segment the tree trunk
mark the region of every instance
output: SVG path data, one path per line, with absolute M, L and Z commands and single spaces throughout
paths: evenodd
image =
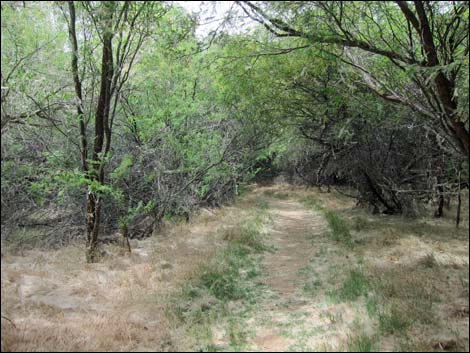
M 103 44 L 100 93 L 95 118 L 95 135 L 93 155 L 93 161 L 89 175 L 90 181 L 97 181 L 101 185 L 105 183 L 104 172 L 104 163 L 110 144 L 111 131 L 109 125 L 109 110 L 111 98 L 111 85 L 113 74 L 113 63 L 112 40 L 113 36 L 111 23 L 112 17 L 112 4 L 106 3 L 108 12 L 103 20 L 105 27 L 103 35 Z M 98 261 L 97 250 L 100 223 L 101 206 L 102 202 L 100 195 L 96 192 L 89 190 L 87 200 L 87 230 L 86 259 L 89 263 Z
M 461 194 L 459 189 L 458 200 L 457 211 L 456 222 L 456 226 L 458 229 L 461 219 Z
M 121 225 L 121 232 L 123 239 L 123 247 L 130 253 L 131 253 L 131 249 L 128 236 L 128 225 L 125 223 Z
M 444 191 L 442 186 L 440 184 L 437 188 L 438 194 L 438 208 L 435 213 L 434 216 L 437 218 L 439 218 L 443 216 L 444 198 L 443 191 Z
M 385 214 L 395 214 L 400 209 L 395 208 L 388 203 L 383 195 L 380 189 L 374 182 L 367 172 L 364 172 L 365 179 L 367 183 L 369 189 L 373 194 L 376 199 L 384 206 L 386 207 Z M 375 207 L 375 202 L 374 205 Z
M 98 261 L 98 237 L 100 224 L 101 202 L 99 198 L 95 193 L 89 192 L 87 196 L 87 215 L 86 220 L 87 226 L 86 249 L 86 259 L 87 263 L 93 263 Z
M 450 125 L 450 130 L 466 158 L 468 158 L 470 147 L 470 135 L 463 122 L 459 118 L 457 111 L 457 104 L 455 100 L 455 81 L 446 77 L 442 71 L 439 71 L 434 80 L 437 90 L 438 97 L 443 107 L 443 112 L 447 121 Z M 419 31 L 422 41 L 422 46 L 426 55 L 428 67 L 435 67 L 440 64 L 437 51 L 435 46 L 433 34 L 424 7 L 423 1 L 414 1 L 415 7 L 419 22 Z
M 78 45 L 76 33 L 76 18 L 74 2 L 72 1 L 68 1 L 70 17 L 69 28 L 69 37 L 72 47 L 72 58 L 71 62 L 74 84 L 75 92 L 77 100 L 76 106 L 80 132 L 80 139 L 81 159 L 83 172 L 87 173 L 88 168 L 87 163 L 87 153 L 88 149 L 86 131 L 86 124 L 84 119 L 82 91 L 82 83 L 79 76 L 78 61 Z
M 456 226 L 458 229 L 461 219 L 461 173 L 459 170 L 459 175 L 458 180 L 459 184 L 458 191 L 458 202 L 457 209 L 456 222 Z

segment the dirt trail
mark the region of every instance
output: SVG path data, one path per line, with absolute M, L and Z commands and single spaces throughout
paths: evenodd
M 295 337 L 297 333 L 304 331 L 309 319 L 313 319 L 311 310 L 315 307 L 316 299 L 306 296 L 303 289 L 312 281 L 312 275 L 309 271 L 323 271 L 324 264 L 312 264 L 312 256 L 325 244 L 328 225 L 320 212 L 306 209 L 301 203 L 291 200 L 269 199 L 269 207 L 273 222 L 269 237 L 267 241 L 275 250 L 264 257 L 262 264 L 265 273 L 262 279 L 271 293 L 260 305 L 259 313 L 247 323 L 253 326 L 254 335 L 249 339 L 248 350 L 265 351 L 285 351 L 291 349 L 301 349 L 305 342 L 299 344 L 299 337 Z M 315 274 L 316 280 L 325 275 L 317 272 Z M 317 314 L 314 319 L 319 319 Z M 287 326 L 289 332 L 285 331 Z
M 301 312 L 306 303 L 301 291 L 306 282 L 306 278 L 301 275 L 301 270 L 307 266 L 315 248 L 312 242 L 312 238 L 321 238 L 327 230 L 327 224 L 319 213 L 306 210 L 304 206 L 297 202 L 285 200 L 270 200 L 270 212 L 274 221 L 271 234 L 268 241 L 270 245 L 274 247 L 275 251 L 267 255 L 262 264 L 266 271 L 263 281 L 280 298 L 276 301 L 268 300 L 263 303 L 262 310 L 266 313 L 270 313 L 271 322 L 281 323 L 294 313 Z M 263 327 L 257 330 L 253 342 L 256 350 L 265 351 L 285 351 L 292 342 L 281 335 L 276 328 Z
M 345 281 L 351 269 L 362 268 L 366 272 L 377 267 L 391 269 L 401 275 L 391 278 L 399 288 L 412 270 L 401 270 L 397 263 L 414 259 L 412 269 L 421 269 L 419 254 L 432 246 L 437 260 L 442 262 L 437 269 L 423 269 L 412 275 L 427 278 L 427 272 L 437 275 L 434 283 L 444 292 L 441 277 L 450 274 L 453 285 L 438 306 L 439 324 L 414 327 L 428 347 L 435 347 L 435 330 L 453 330 L 443 342 L 462 342 L 468 348 L 468 279 L 468 239 L 425 240 L 404 232 L 389 235 L 380 228 L 378 233 L 364 233 L 362 240 L 369 234 L 372 240 L 353 251 L 332 240 L 323 214 L 297 201 L 304 197 L 305 190 L 285 187 L 257 187 L 231 205 L 215 210 L 203 210 L 187 224 L 174 225 L 160 235 L 135 243 L 131 256 L 119 256 L 116 249 L 99 264 L 84 264 L 83 247 L 71 246 L 55 251 L 29 251 L 19 256 L 2 249 L 1 266 L 1 294 L 2 314 L 14 323 L 2 319 L 2 350 L 31 351 L 35 350 L 88 351 L 155 351 L 176 350 L 180 347 L 196 347 L 188 332 L 168 320 L 164 310 L 174 292 L 197 268 L 226 246 L 223 229 L 238 225 L 251 217 L 259 201 L 267 202 L 271 221 L 267 223 L 266 243 L 272 250 L 259 255 L 261 275 L 253 280 L 263 284 L 254 306 L 249 308 L 247 316 L 239 317 L 240 327 L 246 334 L 241 349 L 252 351 L 346 351 L 350 337 L 363 335 L 376 338 L 378 322 L 368 314 L 364 297 L 352 302 L 334 302 L 331 296 Z M 213 345 L 221 349 L 230 349 L 229 335 L 218 321 L 212 331 Z M 400 350 L 395 337 L 380 337 L 380 351 Z M 339 198 L 310 191 L 311 195 L 334 210 Z M 448 257 L 454 259 L 452 264 L 443 263 Z M 445 309 L 446 303 L 452 303 L 452 307 Z
M 314 249 L 311 239 L 323 235 L 327 230 L 327 224 L 321 215 L 317 212 L 307 211 L 301 204 L 291 201 L 274 200 L 270 202 L 271 213 L 275 222 L 268 242 L 276 248 L 275 252 L 266 257 L 263 263 L 268 272 L 265 282 L 269 285 L 286 299 L 294 301 L 297 297 L 296 293 L 298 289 L 300 279 L 297 272 L 306 265 Z
M 352 250 L 332 240 L 329 235 L 330 230 L 322 212 L 309 208 L 296 201 L 298 198 L 285 196 L 281 198 L 269 197 L 269 204 L 273 222 L 267 241 L 276 249 L 271 253 L 267 253 L 262 261 L 267 294 L 261 302 L 256 313 L 246 322 L 248 335 L 246 351 L 343 351 L 361 349 L 356 337 L 372 337 L 376 342 L 375 348 L 381 351 L 408 350 L 409 339 L 384 335 L 378 336 L 379 324 L 376 318 L 371 317 L 365 297 L 354 301 L 335 301 L 332 296 L 345 282 L 351 270 L 361 269 L 367 274 L 377 266 L 376 259 L 380 259 L 381 263 L 400 274 L 399 279 L 392 276 L 386 279 L 400 289 L 410 281 L 420 288 L 429 286 L 426 265 L 421 271 L 423 254 L 435 253 L 442 269 L 450 266 L 457 271 L 451 275 L 456 279 L 468 277 L 468 243 L 457 240 L 422 241 L 418 244 L 410 245 L 414 238 L 403 232 L 395 242 L 378 248 L 368 245 Z M 418 350 L 445 346 L 452 347 L 468 347 L 468 283 L 463 280 L 462 285 L 455 285 L 455 292 L 462 292 L 466 299 L 462 302 L 462 294 L 443 295 L 444 301 L 452 303 L 450 310 L 438 305 L 434 308 L 437 319 L 426 327 L 418 324 L 410 328 L 410 336 L 415 335 L 413 343 Z M 387 256 L 389 250 L 398 254 L 400 263 L 406 264 L 412 257 L 414 273 L 396 265 L 397 257 Z M 457 241 L 467 254 L 462 257 L 457 249 L 448 250 L 448 244 Z M 433 285 L 441 286 L 441 280 L 437 279 L 444 271 L 434 270 L 433 275 L 437 275 Z M 466 318 L 456 320 L 453 312 L 466 311 Z M 440 254 L 445 248 L 447 252 L 445 258 Z M 380 234 L 375 236 L 380 240 L 385 236 Z M 444 262 L 451 257 L 452 263 Z
M 16 329 L 2 321 L 2 333 L 6 333 L 2 346 L 15 350 L 53 349 L 70 350 L 116 350 L 171 349 L 175 335 L 168 330 L 172 324 L 167 322 L 163 310 L 166 298 L 197 266 L 208 258 L 212 252 L 224 246 L 219 229 L 244 219 L 252 212 L 253 203 L 260 196 L 268 201 L 272 222 L 267 242 L 275 251 L 265 253 L 262 259 L 263 276 L 259 280 L 266 285 L 265 298 L 257 307 L 261 310 L 246 324 L 253 327 L 255 334 L 248 342 L 254 350 L 267 351 L 285 350 L 296 341 L 283 335 L 278 326 L 289 323 L 292 332 L 302 330 L 305 322 L 293 322 L 293 318 L 307 314 L 312 306 L 312 300 L 303 295 L 302 288 L 312 278 L 301 271 L 309 268 L 311 256 L 326 238 L 327 226 L 321 214 L 309 210 L 300 203 L 292 200 L 281 200 L 264 194 L 265 189 L 259 188 L 240 200 L 237 204 L 214 211 L 204 211 L 188 224 L 174 227 L 167 234 L 135 243 L 132 256 L 110 256 L 98 264 L 88 265 L 84 263 L 82 249 L 74 246 L 57 251 L 31 251 L 21 256 L 2 253 L 2 313 L 15 321 Z M 327 266 L 323 260 L 315 268 Z M 105 327 L 104 331 L 97 330 L 97 327 Z

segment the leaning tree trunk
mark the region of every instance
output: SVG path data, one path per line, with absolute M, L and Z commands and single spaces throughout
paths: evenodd
M 468 157 L 470 150 L 470 136 L 469 132 L 457 111 L 457 103 L 455 99 L 455 92 L 456 84 L 455 79 L 450 79 L 446 77 L 442 71 L 438 71 L 434 79 L 434 81 L 437 91 L 437 95 L 443 108 L 442 112 L 447 122 L 447 126 L 453 136 L 457 142 L 460 149 L 466 158 L 469 164 Z M 419 22 L 419 31 L 422 41 L 422 47 L 426 55 L 427 63 L 427 67 L 435 67 L 440 65 L 438 54 L 434 41 L 432 30 L 425 9 L 425 4 L 419 1 L 415 1 L 415 8 Z

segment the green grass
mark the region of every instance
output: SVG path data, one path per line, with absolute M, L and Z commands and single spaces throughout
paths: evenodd
M 297 274 L 301 276 L 309 276 L 307 277 L 317 276 L 314 265 L 314 259 L 312 258 L 305 266 L 299 269 L 298 268 Z
M 360 216 L 355 216 L 357 217 L 354 217 L 352 228 L 357 231 L 362 231 L 368 229 L 371 223 L 366 219 L 365 218 Z
M 327 255 L 328 254 L 328 250 L 327 250 L 326 246 L 323 246 L 323 244 L 320 248 L 315 254 L 316 257 L 323 257 Z
M 257 217 L 252 220 L 244 224 L 240 228 L 240 236 L 237 240 L 237 243 L 248 248 L 257 253 L 264 252 L 262 251 L 268 250 L 263 240 L 263 237 L 261 232 L 262 222 L 261 218 Z
M 419 264 L 420 264 L 426 268 L 432 269 L 433 268 L 437 268 L 439 265 L 433 253 L 432 252 L 425 255 L 421 260 L 420 258 Z
M 374 286 L 376 292 L 380 294 L 386 302 L 396 303 L 395 306 L 403 309 L 411 322 L 420 322 L 424 324 L 428 324 L 435 321 L 433 309 L 433 305 L 440 300 L 438 295 L 431 284 L 425 276 L 425 273 L 415 273 L 414 271 L 402 272 L 395 271 L 389 273 L 381 279 L 375 281 Z M 428 269 L 429 275 L 434 269 Z
M 248 252 L 261 253 L 269 249 L 265 244 L 263 237 L 263 231 L 264 223 L 267 217 L 266 209 L 262 209 L 257 215 L 247 220 L 238 227 L 228 230 L 224 236 L 224 239 L 228 241 L 232 245 L 237 245 L 244 249 Z
M 392 306 L 388 312 L 379 312 L 378 315 L 379 327 L 379 331 L 383 334 L 404 334 L 412 323 L 410 319 L 405 311 L 401 310 L 396 306 Z
M 258 209 L 256 214 L 248 219 L 240 222 L 239 226 L 230 230 L 224 237 L 227 242 L 226 248 L 207 263 L 196 271 L 190 280 L 185 283 L 174 297 L 168 309 L 168 315 L 179 325 L 183 325 L 187 333 L 196 341 L 200 351 L 227 349 L 227 347 L 213 347 L 210 327 L 216 323 L 226 327 L 226 336 L 230 350 L 238 350 L 242 348 L 247 337 L 243 324 L 239 321 L 250 309 L 256 302 L 261 293 L 261 289 L 254 279 L 260 275 L 257 255 L 266 250 L 263 237 L 264 224 L 268 217 L 266 210 L 264 206 Z
M 357 270 L 351 270 L 346 280 L 339 289 L 331 293 L 331 296 L 339 301 L 353 301 L 357 300 L 360 296 L 367 295 L 370 289 L 370 283 L 363 273 Z
M 434 325 L 434 316 L 429 301 L 423 298 L 423 301 L 419 300 L 405 301 L 407 300 L 393 300 L 387 296 L 380 299 L 374 296 L 367 299 L 366 306 L 368 313 L 371 318 L 376 318 L 379 324 L 378 331 L 381 335 L 391 335 L 407 337 L 408 331 L 413 325 L 417 323 Z
M 270 190 L 268 190 L 263 192 L 265 196 L 271 197 L 282 200 L 285 200 L 295 196 L 290 193 L 282 192 L 277 192 Z
M 347 346 L 348 351 L 373 351 L 378 348 L 378 337 L 393 335 L 399 342 L 410 337 L 412 328 L 416 325 L 427 327 L 436 327 L 440 326 L 435 303 L 439 302 L 440 297 L 434 286 L 443 269 L 432 252 L 431 252 L 417 260 L 417 266 L 410 268 L 393 268 L 369 275 L 358 268 L 367 268 L 367 262 L 361 261 L 356 269 L 346 272 L 346 278 L 334 289 L 326 292 L 333 303 L 355 301 L 364 296 L 365 308 L 370 318 L 377 326 L 376 332 L 371 336 L 363 334 L 353 335 L 348 339 Z M 306 206 L 323 214 L 330 228 L 330 238 L 338 243 L 347 245 L 349 249 L 345 249 L 354 257 L 359 256 L 360 245 L 372 240 L 385 247 L 393 244 L 396 240 L 408 235 L 434 237 L 440 238 L 444 234 L 448 234 L 452 238 L 462 238 L 465 231 L 455 230 L 455 225 L 446 223 L 434 224 L 423 221 L 410 220 L 400 216 L 375 217 L 361 214 L 357 211 L 351 211 L 346 218 L 342 213 L 322 207 L 318 200 L 312 197 L 306 197 L 300 200 Z M 354 240 L 351 234 L 353 230 L 358 233 L 363 232 L 381 236 Z M 338 283 L 338 273 L 344 272 L 339 268 L 335 270 L 331 264 L 330 269 L 332 278 L 331 283 Z M 304 285 L 303 292 L 315 294 L 316 287 L 313 282 Z M 315 255 L 318 258 L 324 256 L 332 257 L 333 253 L 320 248 Z M 299 274 L 307 274 L 311 269 L 304 267 Z
M 393 335 L 406 337 L 410 328 L 417 323 L 424 325 L 436 325 L 436 318 L 433 309 L 434 303 L 439 301 L 439 298 L 430 285 L 421 269 L 417 274 L 413 271 L 404 271 L 395 270 L 386 273 L 375 279 L 372 279 L 369 284 L 374 293 L 366 299 L 366 308 L 370 317 L 377 319 L 379 325 L 378 330 L 381 335 Z M 426 267 L 428 271 L 435 270 L 431 267 Z
M 369 296 L 366 301 L 366 308 L 368 313 L 370 317 L 374 317 L 378 315 L 379 311 L 379 302 L 376 296 Z
M 307 294 L 312 295 L 317 294 L 319 290 L 320 290 L 322 286 L 322 282 L 319 280 L 314 280 L 310 282 L 304 284 L 303 288 L 303 292 Z
M 248 333 L 244 327 L 243 323 L 233 317 L 233 316 L 228 318 L 227 334 L 229 341 L 230 350 L 235 347 L 234 351 L 240 350 L 238 348 L 242 347 L 246 344 Z
M 47 231 L 44 227 L 38 226 L 33 227 L 23 227 L 11 232 L 5 240 L 5 244 L 12 248 L 17 250 L 24 249 L 31 249 L 45 246 L 47 244 L 47 240 L 51 238 Z
M 256 207 L 260 208 L 262 210 L 267 210 L 269 207 L 269 205 L 266 199 L 260 197 L 260 198 L 257 199 L 255 203 L 256 205 Z
M 330 235 L 332 239 L 338 242 L 351 246 L 353 245 L 352 238 L 348 225 L 335 211 L 327 210 L 319 204 L 318 200 L 311 197 L 305 197 L 300 200 L 306 207 L 322 212 L 325 218 L 328 223 L 330 230 Z
M 245 271 L 245 277 L 240 270 L 248 268 L 254 271 L 252 262 L 248 257 L 248 252 L 242 247 L 235 245 L 230 245 L 224 252 L 218 265 L 212 265 L 200 275 L 200 285 L 207 289 L 213 296 L 220 300 L 225 301 L 236 300 L 246 298 L 249 294 L 249 288 L 243 284 L 246 276 L 250 271 Z
M 350 232 L 348 226 L 345 221 L 334 212 L 332 211 L 325 211 L 324 214 L 327 221 L 329 225 L 331 231 L 330 235 L 333 240 L 349 245 L 353 244 Z
M 304 204 L 306 207 L 320 211 L 321 211 L 325 210 L 323 208 L 315 198 L 309 197 L 305 197 L 300 199 L 300 202 Z
M 408 234 L 420 237 L 428 237 L 432 235 L 438 236 L 448 233 L 450 237 L 458 239 L 468 237 L 468 231 L 465 227 L 455 228 L 455 223 L 447 223 L 435 224 L 420 220 L 407 218 L 403 216 L 389 216 L 380 218 L 367 216 L 355 213 L 355 214 L 348 223 L 352 229 L 358 232 L 367 231 L 378 231 L 392 235 L 399 235 Z
M 201 346 L 195 351 L 200 352 L 216 352 L 221 351 L 220 348 L 222 348 L 213 344 L 209 343 L 209 344 Z
M 204 266 L 200 267 L 193 279 L 184 285 L 180 290 L 179 294 L 174 298 L 173 308 L 178 320 L 184 322 L 194 322 L 201 323 L 201 316 L 206 316 L 208 319 L 213 313 L 216 317 L 223 313 L 224 309 L 229 302 L 234 301 L 243 300 L 247 303 L 253 302 L 258 286 L 252 281 L 260 273 L 254 260 L 246 248 L 236 244 L 230 244 L 225 250 L 210 262 Z
M 363 334 L 352 337 L 349 337 L 348 340 L 347 344 L 348 352 L 371 352 L 375 351 L 375 340 L 371 337 L 364 334 Z

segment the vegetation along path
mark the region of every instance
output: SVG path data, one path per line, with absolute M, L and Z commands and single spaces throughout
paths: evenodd
M 347 351 L 434 350 L 439 351 L 468 349 L 468 242 L 465 229 L 448 236 L 454 225 L 408 224 L 401 219 L 382 219 L 354 208 L 352 202 L 336 193 L 325 193 L 303 188 L 279 185 L 268 187 L 255 187 L 231 205 L 214 210 L 203 210 L 191 222 L 169 226 L 157 235 L 142 241 L 132 241 L 133 254 L 122 256 L 119 246 L 107 245 L 101 263 L 85 265 L 81 249 L 74 245 L 54 251 L 26 251 L 16 254 L 11 247 L 2 247 L 2 350 L 103 350 L 280 351 Z
M 468 346 L 468 318 L 464 318 L 468 310 L 468 283 L 463 279 L 468 273 L 468 259 L 463 252 L 451 254 L 440 238 L 422 242 L 410 235 L 416 230 L 412 228 L 393 229 L 396 225 L 384 226 L 378 218 L 372 221 L 375 227 L 383 227 L 381 240 L 399 256 L 388 256 L 385 251 L 378 251 L 372 232 L 373 225 L 356 225 L 368 222 L 355 210 L 350 220 L 348 216 L 352 209 L 352 203 L 336 194 L 314 192 L 300 189 L 275 186 L 256 190 L 267 199 L 271 221 L 265 239 L 269 250 L 260 258 L 262 273 L 259 278 L 263 286 L 256 305 L 248 315 L 239 318 L 238 331 L 229 332 L 214 328 L 214 348 L 256 351 L 334 351 L 445 350 L 453 350 Z M 456 276 L 465 282 L 451 285 L 456 292 L 444 293 L 441 268 L 450 266 L 458 270 Z M 409 272 L 406 262 L 413 257 L 417 267 Z M 437 252 L 446 253 L 447 260 L 437 261 Z M 450 300 L 451 306 L 439 305 L 444 300 Z M 465 244 L 465 236 L 461 233 L 460 245 Z M 440 230 L 430 228 L 428 236 Z M 433 295 L 432 290 L 438 290 L 439 295 Z
M 470 98 L 469 1 L 1 1 L 0 147 L 1 351 L 469 351 L 469 208 Z
M 329 305 L 325 301 L 325 295 L 319 295 L 324 287 L 328 288 L 328 274 L 337 264 L 350 266 L 349 256 L 342 258 L 326 258 L 327 253 L 334 254 L 340 252 L 340 247 L 332 242 L 327 236 L 329 232 L 328 224 L 320 210 L 310 208 L 286 193 L 278 193 L 268 188 L 262 193 L 269 199 L 269 212 L 272 220 L 266 241 L 269 249 L 261 261 L 263 272 L 261 280 L 265 285 L 263 299 L 251 318 L 246 321 L 246 340 L 243 347 L 249 350 L 262 351 L 271 351 L 302 350 L 313 347 L 318 349 L 330 347 L 338 342 L 347 341 L 348 325 L 353 317 L 353 309 L 346 310 L 344 306 Z

